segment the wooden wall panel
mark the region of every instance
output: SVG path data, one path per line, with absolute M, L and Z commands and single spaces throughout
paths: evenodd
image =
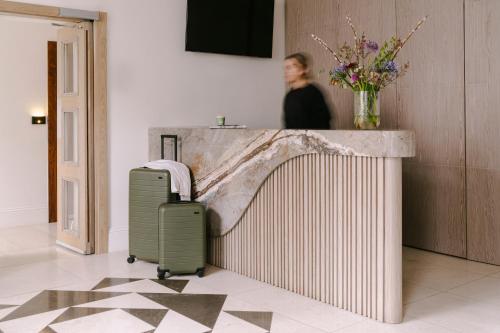
M 411 61 L 410 72 L 395 85 L 382 92 L 382 128 L 415 129 L 417 140 L 417 156 L 409 161 L 405 161 L 403 170 L 404 232 L 405 244 L 457 256 L 466 256 L 465 156 L 464 19 L 463 0 L 317 0 L 313 1 L 287 0 L 286 5 L 286 53 L 306 51 L 314 57 L 315 62 L 314 71 L 326 70 L 317 80 L 329 94 L 333 110 L 336 129 L 353 129 L 352 117 L 353 103 L 352 92 L 328 86 L 328 72 L 335 62 L 330 55 L 309 38 L 312 32 L 323 38 L 331 47 L 338 47 L 343 41 L 352 41 L 352 34 L 345 22 L 345 15 L 351 15 L 354 23 L 361 30 L 365 30 L 370 38 L 380 41 L 387 39 L 397 32 L 403 38 L 423 16 L 430 14 L 430 18 L 399 55 L 399 62 Z
M 457 202 L 462 206 L 464 191 L 464 173 L 463 168 L 457 168 L 435 165 L 426 165 L 414 163 L 404 163 L 403 172 L 403 222 L 404 244 L 443 253 L 465 257 L 465 234 L 464 207 L 459 205 L 459 209 L 453 209 Z
M 397 34 L 404 37 L 424 15 L 431 15 L 424 26 L 411 40 L 399 55 L 400 62 L 410 60 L 410 69 L 407 75 L 397 82 L 398 123 L 400 128 L 415 130 L 417 142 L 417 157 L 404 161 L 403 195 L 404 209 L 404 242 L 408 245 L 443 253 L 462 257 L 466 256 L 465 168 L 464 67 L 463 0 L 396 0 Z
M 314 61 L 313 71 L 316 80 L 324 89 L 325 94 L 328 98 L 332 114 L 334 129 L 353 129 L 353 95 L 351 91 L 328 86 L 328 72 L 336 63 L 332 56 L 309 37 L 313 33 L 321 37 L 333 48 L 337 48 L 342 45 L 344 41 L 353 42 L 352 33 L 344 18 L 349 14 L 360 32 L 365 31 L 368 37 L 377 41 L 389 38 L 396 32 L 395 0 L 316 0 L 312 1 L 296 0 L 286 0 L 286 53 L 290 54 L 295 52 L 304 51 L 310 54 Z M 381 128 L 388 129 L 397 128 L 396 97 L 396 86 L 386 88 L 381 97 L 381 107 L 382 113 Z
M 496 0 L 465 0 L 465 7 L 466 12 L 465 21 L 466 50 L 465 59 L 466 109 L 467 184 L 467 252 L 468 258 L 500 265 L 500 112 L 499 108 L 500 100 L 499 80 L 500 76 L 500 40 L 498 36 L 500 29 L 500 2 Z

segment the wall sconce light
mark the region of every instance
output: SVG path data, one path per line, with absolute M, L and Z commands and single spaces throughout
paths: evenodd
M 37 125 L 42 125 L 46 124 L 46 116 L 32 116 L 32 124 Z

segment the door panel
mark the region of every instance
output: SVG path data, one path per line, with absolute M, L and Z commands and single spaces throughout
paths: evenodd
M 63 130 L 63 160 L 65 163 L 69 162 L 78 163 L 78 128 L 79 124 L 78 119 L 78 110 L 72 111 L 67 111 L 62 111 L 63 117 L 63 122 L 62 126 Z
M 500 149 L 498 144 L 500 140 L 499 126 L 500 122 L 500 97 L 498 83 L 500 75 L 500 40 L 497 33 L 500 29 L 500 2 L 496 0 L 465 0 L 465 38 L 466 42 L 465 55 L 466 109 L 467 189 L 467 255 L 469 259 L 500 265 Z
M 421 30 L 417 32 L 401 51 L 397 58 L 402 62 L 410 61 L 410 68 L 407 74 L 396 82 L 398 121 L 400 129 L 413 129 L 416 134 L 416 157 L 403 161 L 403 234 L 404 244 L 433 251 L 461 257 L 466 257 L 465 167 L 464 71 L 463 0 L 397 0 L 397 34 L 404 37 L 413 28 L 417 21 L 426 15 L 430 15 Z
M 78 184 L 78 180 L 75 180 L 63 178 L 62 183 L 62 226 L 63 231 L 72 234 L 76 237 L 78 237 L 80 232 L 79 222 L 79 213 L 78 215 L 79 205 L 78 195 L 79 193 Z
M 61 28 L 58 32 L 58 63 L 62 65 L 58 67 L 58 117 L 58 226 L 57 243 L 84 254 L 90 253 L 89 238 L 87 179 L 87 116 L 88 110 L 87 79 L 87 35 L 89 28 L 89 23 L 83 23 L 74 28 Z

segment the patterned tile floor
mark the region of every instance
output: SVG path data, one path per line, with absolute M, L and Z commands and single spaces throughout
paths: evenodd
M 408 248 L 404 248 L 404 288 L 405 318 L 403 323 L 398 325 L 383 324 L 245 277 L 228 271 L 208 266 L 206 277 L 182 276 L 162 281 L 156 280 L 156 265 L 140 261 L 131 265 L 126 262 L 127 252 L 119 252 L 96 256 L 81 256 L 55 246 L 55 226 L 37 225 L 0 230 L 0 331 L 5 333 L 52 332 L 138 332 L 214 332 L 342 332 L 423 332 L 500 332 L 500 267 L 478 263 Z

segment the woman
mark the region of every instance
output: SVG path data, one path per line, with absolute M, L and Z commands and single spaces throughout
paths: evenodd
M 309 79 L 309 64 L 308 57 L 304 54 L 300 53 L 296 53 L 285 58 L 285 79 L 290 88 L 284 100 L 284 118 L 285 128 L 290 129 L 330 129 L 330 113 L 322 93 Z

